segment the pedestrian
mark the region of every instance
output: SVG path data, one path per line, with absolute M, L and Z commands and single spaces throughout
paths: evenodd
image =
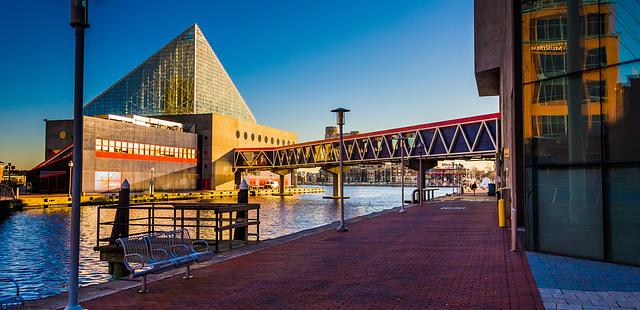
M 473 194 L 475 197 L 475 193 L 477 188 L 476 182 L 472 182 L 471 187 L 472 192 L 473 190 Z

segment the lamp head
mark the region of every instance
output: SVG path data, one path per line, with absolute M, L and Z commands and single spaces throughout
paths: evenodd
M 344 113 L 349 112 L 350 112 L 350 110 L 343 108 L 339 108 L 331 110 L 331 112 L 337 113 L 337 124 L 340 125 L 344 125 Z

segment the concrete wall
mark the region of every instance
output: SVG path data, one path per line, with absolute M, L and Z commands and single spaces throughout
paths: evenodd
M 518 92 L 514 92 L 515 67 L 520 65 L 514 61 L 514 31 L 515 25 L 513 19 L 513 1 L 505 0 L 474 0 L 474 27 L 475 71 L 478 90 L 480 96 L 491 96 L 498 95 L 501 115 L 501 128 L 502 138 L 499 155 L 503 160 L 497 171 L 501 182 L 500 186 L 512 188 L 512 200 L 522 210 L 524 206 L 521 200 L 523 193 L 515 189 L 516 179 L 521 178 L 525 172 L 521 169 L 516 171 L 516 158 L 523 158 L 522 150 L 517 147 L 517 142 L 523 138 L 515 134 L 516 130 L 517 111 L 514 99 L 518 97 Z M 520 216 L 525 213 L 519 212 Z
M 148 191 L 152 173 L 156 191 L 170 191 L 193 190 L 197 189 L 197 172 L 195 163 L 177 162 L 170 162 L 158 160 L 96 158 L 96 139 L 105 139 L 174 147 L 197 149 L 197 134 L 159 128 L 149 127 L 91 117 L 84 117 L 83 155 L 84 156 L 83 187 L 83 192 L 96 192 L 95 183 L 96 171 L 120 172 L 122 181 L 126 178 L 131 185 L 132 191 Z
M 53 120 L 51 121 L 46 121 L 45 126 L 45 160 L 50 158 L 63 148 L 73 143 L 73 120 Z
M 240 120 L 232 117 L 216 114 L 198 114 L 196 115 L 175 115 L 157 116 L 159 118 L 182 123 L 189 127 L 192 123 L 196 133 L 201 136 L 203 146 L 201 151 L 202 155 L 202 177 L 205 189 L 229 190 L 235 187 L 233 165 L 233 149 L 248 147 L 276 147 L 287 143 L 292 144 L 297 142 L 297 135 L 292 132 Z

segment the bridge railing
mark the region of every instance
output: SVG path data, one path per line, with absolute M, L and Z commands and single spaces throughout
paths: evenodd
M 499 136 L 500 117 L 497 113 L 440 122 L 392 129 L 348 136 L 344 136 L 344 161 L 348 164 L 400 161 L 401 156 L 407 158 L 457 159 L 487 157 L 494 157 L 496 152 Z M 314 167 L 339 163 L 339 140 L 335 138 L 272 148 L 240 148 L 234 150 L 234 168 L 239 169 L 268 169 Z M 399 137 L 406 137 L 406 144 L 402 147 L 399 141 Z

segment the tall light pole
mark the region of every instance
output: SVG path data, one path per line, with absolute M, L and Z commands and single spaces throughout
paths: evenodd
M 150 195 L 154 195 L 154 189 L 155 185 L 154 178 L 155 167 L 153 167 L 150 169 L 151 173 L 150 178 L 149 189 Z
M 400 149 L 401 161 L 401 197 L 402 201 L 401 208 L 398 213 L 404 213 L 408 211 L 405 208 L 404 186 L 405 173 L 404 156 L 404 148 L 405 142 L 407 138 L 402 135 L 403 134 L 398 134 L 398 141 Z
M 73 156 L 73 161 L 76 167 L 72 176 L 73 189 L 72 192 L 72 209 L 71 224 L 70 247 L 71 252 L 70 263 L 69 286 L 68 304 L 65 309 L 83 309 L 78 302 L 79 266 L 80 210 L 83 163 L 82 157 L 83 102 L 84 48 L 84 30 L 89 27 L 88 20 L 88 0 L 71 0 L 71 16 L 70 23 L 71 27 L 75 28 L 75 65 L 74 88 Z
M 73 195 L 72 194 L 72 186 L 73 182 L 72 181 L 73 166 L 73 162 L 72 160 L 68 162 L 69 170 L 69 196 Z
M 419 192 L 419 206 L 422 206 L 423 201 L 424 189 L 424 172 L 422 168 L 422 158 L 423 146 L 422 142 L 419 141 L 416 145 L 419 156 L 419 165 L 418 180 L 417 180 Z
M 339 127 L 339 179 L 338 177 L 339 187 L 340 205 L 341 213 L 340 224 L 336 231 L 343 232 L 348 231 L 344 218 L 344 200 L 343 183 L 344 179 L 343 174 L 343 151 L 344 153 L 343 137 L 344 113 L 351 111 L 344 108 L 338 108 L 330 111 L 336 113 L 337 117 L 337 124 Z

